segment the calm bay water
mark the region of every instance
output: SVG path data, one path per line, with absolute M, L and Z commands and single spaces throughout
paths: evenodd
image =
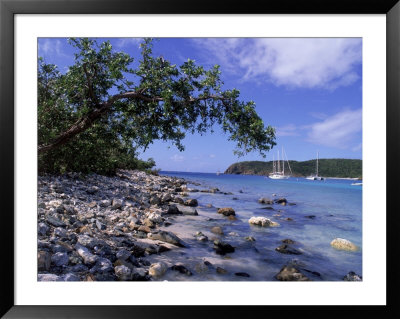
M 225 234 L 222 239 L 236 247 L 236 251 L 227 257 L 217 256 L 210 246 L 189 239 L 193 234 L 187 235 L 186 241 L 190 241 L 190 248 L 180 255 L 190 267 L 196 267 L 201 260 L 207 260 L 228 270 L 231 275 L 222 276 L 208 273 L 191 277 L 191 280 L 261 280 L 266 281 L 275 280 L 274 276 L 287 262 L 295 260 L 304 273 L 312 279 L 334 281 L 340 280 L 351 270 L 362 276 L 362 187 L 350 185 L 355 181 L 347 180 L 330 179 L 323 181 L 310 181 L 303 178 L 291 178 L 287 180 L 273 180 L 260 176 L 235 175 L 175 172 L 163 172 L 159 174 L 183 178 L 200 185 L 187 184 L 190 187 L 200 189 L 218 188 L 223 192 L 232 192 L 234 195 L 215 194 L 196 192 L 189 193 L 190 197 L 198 199 L 200 214 L 216 220 L 212 221 L 194 217 L 181 217 L 178 224 L 169 230 L 179 232 L 185 227 L 191 226 L 193 231 L 201 231 L 211 238 L 213 234 L 207 231 L 213 226 L 222 226 Z M 361 248 L 356 252 L 339 251 L 330 246 L 330 242 L 337 237 L 348 239 Z M 282 244 L 281 240 L 289 238 L 297 242 L 293 247 L 301 251 L 302 255 L 285 255 L 274 250 Z M 276 198 L 284 197 L 295 206 L 273 204 L 274 210 L 261 209 L 266 206 L 257 202 L 260 197 Z M 253 216 L 264 216 L 279 223 L 280 227 L 259 227 L 249 225 L 248 219 Z M 238 221 L 229 221 L 216 213 L 215 207 L 231 207 L 235 209 Z M 247 272 L 252 277 L 242 279 L 232 274 L 236 272 Z M 253 236 L 256 240 L 253 244 L 243 240 L 247 236 Z M 212 204 L 215 208 L 206 208 L 206 204 Z M 186 280 L 182 277 L 172 279 Z M 312 214 L 315 218 L 307 218 Z

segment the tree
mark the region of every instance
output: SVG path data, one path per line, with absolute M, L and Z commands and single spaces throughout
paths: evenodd
M 152 39 L 144 39 L 141 45 L 141 59 L 137 68 L 132 68 L 133 58 L 127 53 L 113 51 L 111 44 L 107 41 L 100 44 L 95 40 L 70 38 L 69 43 L 76 48 L 75 61 L 65 74 L 61 74 L 54 65 L 46 64 L 40 57 L 38 65 L 38 104 L 39 162 L 48 166 L 57 158 L 68 156 L 66 152 L 83 152 L 80 148 L 89 149 L 97 145 L 109 155 L 113 152 L 118 156 L 124 155 L 135 156 L 139 148 L 147 148 L 149 144 L 158 139 L 172 141 L 180 151 L 184 150 L 182 143 L 186 132 L 202 134 L 212 129 L 215 124 L 220 125 L 223 131 L 228 134 L 228 139 L 236 142 L 235 154 L 240 155 L 257 150 L 263 155 L 275 145 L 274 129 L 269 126 L 265 128 L 261 118 L 256 114 L 254 102 L 240 102 L 238 90 L 222 90 L 219 66 L 206 70 L 190 59 L 178 67 L 160 57 L 152 56 Z

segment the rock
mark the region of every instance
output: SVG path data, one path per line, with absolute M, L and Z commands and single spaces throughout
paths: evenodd
M 130 255 L 131 257 L 131 252 L 127 251 L 129 250 L 124 249 L 120 249 L 116 254 L 116 258 L 118 259 L 125 260 L 129 259 Z
M 275 222 L 274 222 L 269 219 L 265 217 L 251 217 L 248 222 L 251 224 L 260 226 L 265 227 L 274 227 L 279 226 L 279 224 Z
M 150 204 L 153 205 L 160 205 L 161 203 L 161 199 L 157 196 L 152 196 L 149 201 Z
M 308 215 L 306 216 L 305 217 L 305 218 L 314 219 L 317 217 L 314 215 Z
M 293 244 L 296 242 L 290 239 L 285 239 L 281 241 L 286 244 Z
M 275 277 L 277 280 L 284 281 L 309 281 L 310 279 L 303 274 L 297 269 L 291 265 L 287 265 L 287 266 L 282 267 L 280 271 Z
M 244 238 L 247 242 L 248 241 L 253 242 L 257 240 L 255 238 L 251 236 L 248 236 Z
M 215 226 L 211 228 L 211 232 L 218 235 L 222 235 L 223 233 L 223 232 L 222 228 L 218 226 Z
M 167 270 L 167 266 L 162 262 L 157 262 L 159 263 L 154 263 L 150 265 L 149 272 L 150 277 L 159 278 L 163 276 Z
M 67 273 L 67 274 L 61 276 L 61 280 L 64 281 L 80 281 L 80 277 L 75 274 L 71 273 Z
M 201 232 L 197 232 L 195 235 L 195 236 L 198 241 L 202 241 L 203 242 L 208 241 L 208 237 L 206 236 Z
M 178 271 L 183 274 L 187 275 L 188 276 L 192 276 L 192 272 L 185 267 L 186 266 L 180 265 L 173 265 L 171 268 L 171 270 Z
M 185 201 L 184 204 L 184 205 L 194 207 L 198 206 L 198 202 L 197 199 L 189 199 Z
M 287 202 L 286 198 L 278 198 L 280 199 L 276 199 L 274 202 L 278 204 L 280 204 L 284 206 L 288 203 Z
M 96 220 L 96 227 L 100 230 L 105 230 L 107 228 L 105 224 L 102 223 L 98 220 Z
M 176 205 L 169 205 L 168 209 L 167 214 L 175 215 L 176 214 L 182 214 Z
M 163 221 L 163 219 L 160 214 L 153 212 L 154 213 L 150 213 L 147 218 L 149 220 L 155 224 L 161 224 Z
M 75 245 L 75 249 L 78 254 L 78 255 L 82 257 L 85 264 L 93 264 L 97 261 L 98 257 L 99 256 L 94 255 L 85 247 L 78 243 Z
M 232 200 L 238 200 L 238 198 L 237 197 L 233 197 Z
M 64 252 L 58 252 L 54 254 L 53 254 L 51 258 L 51 262 L 56 266 L 61 267 L 59 266 L 64 266 L 68 264 L 69 260 L 68 254 Z
M 65 227 L 66 225 L 63 221 L 57 218 L 50 215 L 49 214 L 46 218 L 46 221 L 50 224 L 55 227 Z
M 235 273 L 236 276 L 243 277 L 249 277 L 251 276 L 247 273 L 243 272 L 239 272 Z
M 348 274 L 342 278 L 344 279 L 342 280 L 347 281 L 362 281 L 362 277 L 361 276 L 356 274 L 355 272 L 351 271 Z
M 100 202 L 100 206 L 103 207 L 107 207 L 111 206 L 112 203 L 111 200 L 103 200 Z
M 234 221 L 238 219 L 233 215 L 229 215 L 231 216 L 228 216 L 228 220 Z
M 265 197 L 263 197 L 259 199 L 258 202 L 262 204 L 272 205 L 274 203 L 273 200 L 270 199 Z
M 216 270 L 217 273 L 220 274 L 226 274 L 227 272 L 228 271 L 220 267 L 217 267 Z
M 226 208 L 219 208 L 217 212 L 219 214 L 221 214 L 225 216 L 231 216 L 231 215 L 235 216 L 235 212 L 233 208 L 229 207 L 224 207 Z
M 97 262 L 96 262 L 95 266 L 92 267 L 90 271 L 93 272 L 101 272 L 99 273 L 109 272 L 113 270 L 113 266 L 110 260 L 106 258 L 98 258 Z
M 283 254 L 291 254 L 298 255 L 303 254 L 300 251 L 287 245 L 288 244 L 284 244 L 274 249 L 277 251 Z
M 198 214 L 197 210 L 195 208 L 187 206 L 179 205 L 177 205 L 178 210 L 184 215 L 190 215 L 197 216 Z
M 98 240 L 91 237 L 87 235 L 79 235 L 78 238 L 78 243 L 86 247 L 91 248 L 95 248 L 93 247 L 99 244 Z
M 54 274 L 50 274 L 46 273 L 47 274 L 38 274 L 37 277 L 38 281 L 62 281 L 62 278 Z
M 38 270 L 41 271 L 48 271 L 50 268 L 51 262 L 51 258 L 50 253 L 49 253 L 46 251 L 38 251 L 37 257 L 38 261 Z
M 205 262 L 200 262 L 195 265 L 195 270 L 196 272 L 201 274 L 208 273 L 209 271 L 209 269 L 208 265 L 205 264 Z
M 118 280 L 123 281 L 131 280 L 132 276 L 132 272 L 131 269 L 123 265 L 119 266 L 116 266 L 114 269 L 115 275 L 117 276 Z
M 172 201 L 173 198 L 172 197 L 170 193 L 168 193 L 164 194 L 161 198 L 161 201 L 164 203 Z
M 235 248 L 229 244 L 224 242 L 218 241 L 220 240 L 215 240 L 214 243 L 214 248 L 217 254 L 221 255 L 225 255 L 227 253 L 231 253 L 235 251 Z
M 99 188 L 97 186 L 93 186 L 89 188 L 86 190 L 86 194 L 87 193 L 91 195 L 93 195 L 99 191 Z
M 358 249 L 358 247 L 348 240 L 340 238 L 336 238 L 329 244 L 334 248 L 339 250 L 352 251 L 357 251 Z
M 293 221 L 293 219 L 288 217 L 283 220 L 289 221 Z
M 171 232 L 163 231 L 159 231 L 155 233 L 148 233 L 147 236 L 150 239 L 155 240 L 159 240 L 165 242 L 181 247 L 185 247 L 185 246 L 181 240 L 181 239 Z
M 112 207 L 110 208 L 114 209 L 112 210 L 121 209 L 123 202 L 121 199 L 118 199 L 114 198 L 112 202 Z
M 66 238 L 68 235 L 67 230 L 63 228 L 59 227 L 58 227 L 54 229 L 54 235 L 61 238 Z
M 44 236 L 45 236 L 50 229 L 50 227 L 44 223 L 42 222 L 38 224 L 38 234 Z
M 94 201 L 88 204 L 89 209 L 90 208 L 95 208 L 97 205 L 98 204 Z
M 260 209 L 273 210 L 274 210 L 274 208 L 270 206 L 265 206 L 267 207 L 263 207 Z

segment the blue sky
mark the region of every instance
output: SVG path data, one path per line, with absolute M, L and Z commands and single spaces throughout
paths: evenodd
M 253 100 L 256 104 L 256 109 L 266 125 L 275 126 L 277 133 L 277 145 L 265 159 L 255 152 L 239 158 L 233 154 L 234 143 L 227 141 L 227 137 L 216 127 L 215 132 L 201 136 L 188 134 L 183 142 L 186 151 L 181 152 L 171 143 L 156 141 L 139 157 L 146 159 L 152 156 L 161 170 L 208 172 L 224 171 L 233 162 L 248 160 L 272 160 L 272 155 L 283 146 L 289 159 L 302 161 L 315 158 L 318 150 L 320 158 L 362 158 L 362 41 L 356 38 L 186 38 L 162 38 L 155 41 L 153 51 L 156 56 L 160 55 L 175 64 L 180 65 L 189 58 L 206 67 L 216 64 L 220 65 L 225 89 L 237 88 L 243 101 Z M 39 39 L 38 54 L 44 58 L 46 62 L 56 64 L 61 72 L 65 72 L 69 65 L 73 64 L 73 49 L 64 38 Z M 140 39 L 133 38 L 109 39 L 115 50 L 129 53 L 138 60 Z

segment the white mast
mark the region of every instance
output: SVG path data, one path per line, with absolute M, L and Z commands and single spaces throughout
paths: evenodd
M 285 167 L 284 162 L 285 164 L 284 155 L 284 151 L 282 146 L 282 157 L 283 171 L 283 175 L 285 175 Z
M 280 167 L 279 154 L 279 149 L 278 151 L 278 173 L 280 173 Z
M 316 176 L 318 176 L 318 163 L 319 151 L 317 151 L 317 159 L 316 172 Z

